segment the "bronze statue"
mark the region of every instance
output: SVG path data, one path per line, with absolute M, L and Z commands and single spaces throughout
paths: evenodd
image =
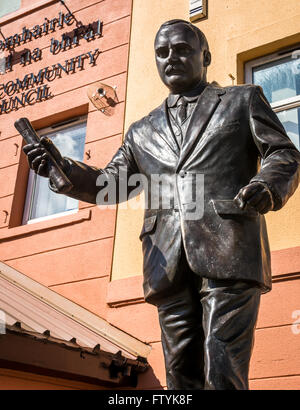
M 48 177 L 49 159 L 44 147 L 49 150 L 74 186 L 66 195 L 95 204 L 100 187 L 95 184 L 99 176 L 108 182 L 112 178 L 119 184 L 124 183 L 124 174 L 120 177 L 121 168 L 127 168 L 126 179 L 135 174 L 142 174 L 151 187 L 153 173 L 162 175 L 173 189 L 155 194 L 160 206 L 167 198 L 172 206 L 148 207 L 145 211 L 144 225 L 140 237 L 142 241 L 144 258 L 144 291 L 146 301 L 157 306 L 162 334 L 168 389 L 248 389 L 248 371 L 261 293 L 271 290 L 270 255 L 264 213 L 281 209 L 295 190 L 299 182 L 300 154 L 288 137 L 282 125 L 268 103 L 260 87 L 253 85 L 231 86 L 223 88 L 216 83 L 207 84 L 206 73 L 212 59 L 205 35 L 195 26 L 183 20 L 173 20 L 163 24 L 156 35 L 155 54 L 158 71 L 163 82 L 170 90 L 169 97 L 147 116 L 131 125 L 122 145 L 108 165 L 103 170 L 62 157 L 51 141 L 43 138 L 39 144 L 24 146 L 31 168 L 40 175 Z M 194 179 L 195 175 L 203 175 L 203 211 L 198 218 L 192 218 L 191 203 L 196 204 L 187 193 L 199 188 Z M 58 189 L 50 178 L 50 189 L 59 193 Z M 145 197 L 151 202 L 151 188 Z M 118 196 L 116 202 L 126 199 Z M 130 186 L 127 195 L 133 190 Z

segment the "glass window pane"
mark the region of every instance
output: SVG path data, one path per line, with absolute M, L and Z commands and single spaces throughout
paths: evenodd
M 299 59 L 290 56 L 272 62 L 261 65 L 257 67 L 253 68 L 253 83 L 261 86 L 269 102 L 272 103 L 300 95 L 300 71 L 298 67 L 299 63 Z
M 78 208 L 78 200 L 62 195 L 57 194 L 51 191 L 48 186 L 48 179 L 35 175 L 34 176 L 35 180 L 31 205 L 29 220 L 71 210 Z M 86 123 L 83 123 L 60 130 L 42 135 L 50 138 L 55 144 L 63 156 L 67 156 L 75 160 L 83 161 L 86 130 Z
M 7 1 L 1 0 L 0 3 L 0 17 L 4 16 L 15 11 L 19 9 L 21 5 L 21 0 L 11 0 Z
M 299 150 L 300 150 L 300 107 L 292 109 L 288 110 L 287 110 L 277 113 L 277 114 L 285 129 L 289 137 Z

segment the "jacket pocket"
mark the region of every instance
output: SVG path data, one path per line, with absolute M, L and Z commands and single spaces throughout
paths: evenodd
M 155 225 L 157 217 L 157 215 L 153 215 L 149 217 L 145 217 L 143 227 L 139 237 L 140 241 L 146 234 L 148 234 L 155 230 Z
M 260 215 L 259 214 L 254 208 L 247 206 L 243 209 L 239 208 L 236 203 L 232 200 L 213 200 L 209 201 L 211 202 L 215 212 L 220 216 L 224 215 L 224 216 L 228 215 L 228 216 L 232 215 L 236 216 L 253 217 L 257 217 Z

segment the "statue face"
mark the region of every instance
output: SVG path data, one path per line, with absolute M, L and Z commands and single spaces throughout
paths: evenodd
M 155 41 L 155 49 L 156 63 L 160 77 L 165 85 L 174 93 L 178 93 L 191 90 L 202 81 L 206 83 L 206 66 L 204 66 L 204 54 L 198 37 L 186 24 L 176 24 L 164 27 L 158 32 Z

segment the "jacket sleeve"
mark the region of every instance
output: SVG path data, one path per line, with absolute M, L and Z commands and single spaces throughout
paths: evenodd
M 278 210 L 283 207 L 298 186 L 300 178 L 300 153 L 288 137 L 281 123 L 263 94 L 261 87 L 257 86 L 253 88 L 250 105 L 250 126 L 253 138 L 262 159 L 260 171 L 257 174 L 250 182 L 254 182 L 258 181 L 266 184 L 273 195 L 274 204 L 273 211 Z
M 66 172 L 67 176 L 73 185 L 72 189 L 66 193 L 66 195 L 79 200 L 95 204 L 113 204 L 126 201 L 130 193 L 135 187 L 128 187 L 128 180 L 132 174 L 138 173 L 138 169 L 132 153 L 131 144 L 131 133 L 130 130 L 127 134 L 123 143 L 106 167 L 102 169 L 87 165 L 82 162 L 73 160 L 69 158 L 65 158 L 68 164 Z M 50 179 L 49 184 L 51 190 L 57 193 L 61 193 Z

